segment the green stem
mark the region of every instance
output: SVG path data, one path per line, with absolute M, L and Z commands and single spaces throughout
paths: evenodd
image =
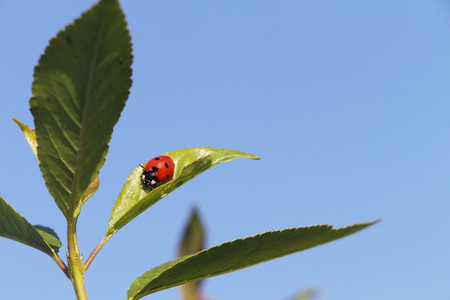
M 93 260 L 96 256 L 100 250 L 105 244 L 109 239 L 112 236 L 110 235 L 105 235 L 92 252 L 86 261 L 84 265 L 85 270 L 87 270 Z
M 77 244 L 76 227 L 76 218 L 71 217 L 68 221 L 68 242 L 69 258 L 70 277 L 78 300 L 86 300 L 88 299 L 85 288 L 84 279 L 84 267 L 82 263 L 82 259 L 80 257 L 78 248 Z

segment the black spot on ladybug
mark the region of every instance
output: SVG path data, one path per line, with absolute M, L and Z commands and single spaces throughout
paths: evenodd
M 160 170 L 155 166 L 153 166 L 152 169 L 153 172 L 157 172 Z
M 154 160 L 161 160 L 159 159 L 161 158 L 158 157 L 154 158 Z
M 171 175 L 167 175 L 166 178 L 169 178 L 170 176 Z
M 164 164 L 166 168 L 170 168 L 169 167 L 168 163 L 166 163 Z

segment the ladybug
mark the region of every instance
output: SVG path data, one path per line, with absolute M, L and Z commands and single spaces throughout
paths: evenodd
M 158 156 L 150 160 L 145 166 L 143 172 L 141 176 L 142 182 L 143 185 L 152 189 L 155 188 L 158 184 L 162 184 L 168 181 L 173 177 L 174 171 L 174 163 L 172 159 L 168 156 L 161 155 L 163 156 Z

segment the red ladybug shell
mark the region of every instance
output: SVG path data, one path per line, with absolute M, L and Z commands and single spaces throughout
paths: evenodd
M 152 159 L 145 165 L 142 176 L 143 185 L 148 186 L 155 188 L 158 183 L 165 183 L 173 177 L 174 171 L 174 162 L 169 156 L 165 156 L 161 155 L 163 156 L 158 156 Z

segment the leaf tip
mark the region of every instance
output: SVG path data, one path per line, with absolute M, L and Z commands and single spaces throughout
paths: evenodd
M 383 220 L 380 218 L 377 219 L 373 221 L 368 223 L 372 223 L 369 225 L 373 225 L 377 223 L 379 223 Z
M 17 119 L 16 118 L 12 118 L 13 121 L 23 130 L 23 129 L 26 125 Z

